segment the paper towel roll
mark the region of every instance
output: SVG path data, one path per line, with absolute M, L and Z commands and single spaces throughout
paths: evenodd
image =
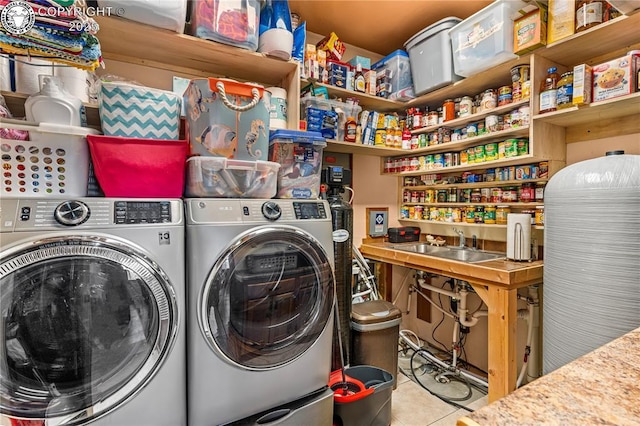
M 42 74 L 49 75 L 54 75 L 54 67 L 52 62 L 40 59 L 32 58 L 28 60 L 21 58 L 21 60 L 15 62 L 16 82 L 16 91 L 19 93 L 27 94 L 31 95 L 40 92 L 38 75 Z
M 507 250 L 506 257 L 511 260 L 526 261 L 531 261 L 531 214 L 511 213 L 507 215 Z

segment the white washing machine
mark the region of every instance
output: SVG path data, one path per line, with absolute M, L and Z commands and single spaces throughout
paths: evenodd
M 41 199 L 10 199 L 3 197 L 0 203 L 0 416 L 13 425 L 27 419 L 43 425 L 142 426 L 186 426 L 186 387 L 184 229 L 184 210 L 182 200 L 83 198 L 71 200 Z
M 287 423 L 286 417 L 294 413 L 281 405 L 318 393 L 328 404 L 321 410 L 315 405 L 316 412 L 328 412 L 327 424 L 332 425 L 332 398 L 325 397 L 331 366 L 334 290 L 332 226 L 329 205 L 324 200 L 186 199 L 188 332 L 188 417 L 190 426 L 202 426 L 229 423 L 260 413 L 265 415 L 254 422 L 260 424 L 276 422 Z M 298 422 L 304 417 L 307 424 L 318 424 L 313 416 L 305 417 L 303 408 L 295 414 Z

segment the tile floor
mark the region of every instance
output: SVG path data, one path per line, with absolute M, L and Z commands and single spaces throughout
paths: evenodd
M 397 387 L 392 393 L 392 421 L 391 426 L 454 426 L 457 420 L 471 411 L 487 405 L 488 401 L 486 394 L 471 386 L 472 394 L 466 401 L 455 401 L 459 404 L 469 408 L 469 410 L 458 408 L 443 401 L 430 393 L 409 377 L 410 372 L 408 359 L 401 356 L 399 360 L 399 366 L 401 371 L 398 375 Z M 429 377 L 427 373 L 427 380 L 421 380 L 429 386 L 432 390 L 455 397 L 457 392 L 461 397 L 467 393 L 466 387 L 450 388 L 460 384 L 435 385 L 439 388 L 432 388 L 428 381 Z
M 457 419 L 469 413 L 469 411 L 457 408 L 447 403 L 432 395 L 413 381 L 400 373 L 398 377 L 398 383 L 397 387 L 392 394 L 392 421 L 391 426 L 455 426 Z M 466 406 L 471 410 L 479 409 L 487 404 L 487 396 L 485 395 L 467 404 L 461 404 Z

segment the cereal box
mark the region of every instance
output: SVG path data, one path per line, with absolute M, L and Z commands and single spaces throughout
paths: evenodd
M 608 62 L 593 66 L 593 102 L 601 101 L 629 94 L 634 92 L 637 85 L 637 73 L 640 66 L 640 55 L 632 55 L 624 56 Z

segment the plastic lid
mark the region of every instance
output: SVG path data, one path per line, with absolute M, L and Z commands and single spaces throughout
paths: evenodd
M 557 68 L 555 67 L 552 67 L 548 68 L 547 72 L 549 73 L 553 73 L 557 71 Z
M 374 69 L 379 68 L 383 66 L 392 59 L 398 56 L 404 57 L 408 58 L 409 57 L 406 51 L 402 50 L 403 49 L 398 49 L 372 65 L 371 68 Z
M 352 321 L 361 324 L 368 324 L 384 322 L 401 317 L 402 313 L 398 307 L 387 301 L 381 300 L 373 300 L 352 305 L 352 312 L 351 317 Z
M 280 130 L 271 131 L 269 138 L 270 144 L 275 142 L 302 143 L 326 146 L 326 141 L 320 132 L 308 131 L 299 131 L 295 130 L 279 129 Z
M 409 50 L 416 45 L 434 34 L 453 27 L 463 21 L 459 18 L 455 17 L 448 17 L 442 19 L 431 25 L 427 27 L 415 34 L 404 43 L 405 49 Z

